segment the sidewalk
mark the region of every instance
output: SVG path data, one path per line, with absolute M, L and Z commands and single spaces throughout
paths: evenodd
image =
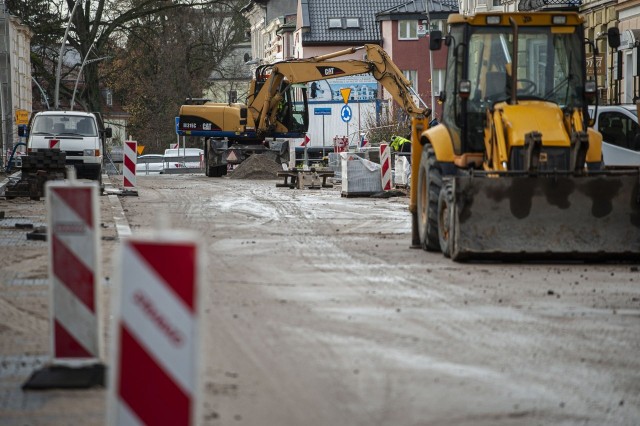
M 45 226 L 47 221 L 44 198 L 38 202 L 23 197 L 7 200 L 0 198 L 0 424 L 4 426 L 21 425 L 101 425 L 105 423 L 106 389 L 73 390 L 22 391 L 21 387 L 31 374 L 49 362 L 50 344 L 49 320 L 48 249 L 47 241 L 27 240 L 27 234 L 33 229 L 22 229 L 15 226 Z M 102 267 L 101 274 L 101 287 L 103 324 L 109 325 L 109 307 L 113 269 L 112 258 L 120 236 L 131 233 L 117 195 L 99 196 Z M 102 330 L 107 341 L 109 326 Z M 4 176 L 0 176 L 0 194 L 3 181 Z M 111 182 L 105 175 L 105 183 Z M 104 362 L 109 363 L 108 357 Z

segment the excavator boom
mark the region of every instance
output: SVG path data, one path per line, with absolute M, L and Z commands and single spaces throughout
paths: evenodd
M 430 114 L 429 108 L 425 105 L 421 107 L 416 104 L 413 96 L 420 99 L 412 88 L 411 83 L 380 46 L 371 44 L 344 50 L 311 58 L 287 60 L 263 67 L 259 72 L 263 73 L 267 72 L 269 76 L 260 86 L 260 90 L 253 96 L 249 98 L 249 108 L 253 115 L 259 132 L 267 132 L 269 128 L 275 127 L 273 121 L 278 103 L 283 99 L 285 90 L 292 84 L 304 83 L 360 74 L 370 74 L 384 87 L 407 114 L 413 116 Z M 354 53 L 359 50 L 366 50 L 366 60 L 346 60 L 338 61 L 330 59 Z
M 424 105 L 419 107 L 414 99 L 421 99 L 411 88 L 411 84 L 380 46 L 368 44 L 310 58 L 286 60 L 258 67 L 249 88 L 246 104 L 236 103 L 201 103 L 197 105 L 187 103 L 180 108 L 177 132 L 182 136 L 205 137 L 206 176 L 220 176 L 227 173 L 227 164 L 240 162 L 248 155 L 266 150 L 276 155 L 277 161 L 285 161 L 288 154 L 288 139 L 304 137 L 308 129 L 308 105 L 306 97 L 306 89 L 299 86 L 311 82 L 361 74 L 370 74 L 383 86 L 406 113 L 413 117 L 428 116 L 431 111 Z M 360 50 L 366 51 L 365 59 L 334 60 L 337 58 L 352 54 Z

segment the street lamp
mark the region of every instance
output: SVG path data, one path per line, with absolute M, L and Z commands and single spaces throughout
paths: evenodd
M 48 97 L 43 89 L 34 77 L 32 75 L 32 79 L 40 91 L 48 109 L 50 109 Z
M 76 0 L 74 6 L 70 15 L 68 24 L 66 28 L 65 33 L 61 45 L 58 61 L 56 74 L 56 78 L 54 104 L 54 109 L 57 110 L 59 103 L 59 90 L 61 71 L 62 62 L 67 39 L 72 19 L 74 15 L 76 9 L 80 2 L 80 0 Z
M 106 56 L 89 60 L 87 60 L 90 53 L 93 48 L 94 44 L 92 44 L 84 59 L 78 72 L 74 87 L 70 106 L 70 110 L 73 110 L 75 101 L 75 96 L 77 89 L 79 81 L 80 76 L 82 75 L 83 69 L 85 65 L 93 62 L 97 62 L 106 59 L 110 58 L 110 56 Z

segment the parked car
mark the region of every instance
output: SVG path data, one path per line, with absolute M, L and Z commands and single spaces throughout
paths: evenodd
M 137 158 L 136 169 L 136 175 L 147 175 L 162 174 L 164 166 L 164 156 L 160 154 L 145 154 L 147 155 L 142 155 Z
M 204 150 L 196 148 L 179 148 L 177 149 L 166 149 L 164 155 L 164 173 L 190 173 L 202 171 L 204 166 Z
M 593 117 L 595 106 L 589 106 L 590 117 L 595 118 L 594 128 L 602 134 L 603 138 L 602 150 L 604 164 L 609 167 L 622 166 L 640 166 L 640 127 L 638 124 L 638 119 L 636 105 L 599 105 L 597 109 L 597 117 Z

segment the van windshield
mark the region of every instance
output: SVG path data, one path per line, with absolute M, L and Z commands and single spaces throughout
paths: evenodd
M 95 122 L 92 118 L 84 116 L 62 115 L 39 115 L 35 117 L 32 127 L 33 129 L 32 134 L 37 135 L 62 135 L 97 136 L 97 128 Z

